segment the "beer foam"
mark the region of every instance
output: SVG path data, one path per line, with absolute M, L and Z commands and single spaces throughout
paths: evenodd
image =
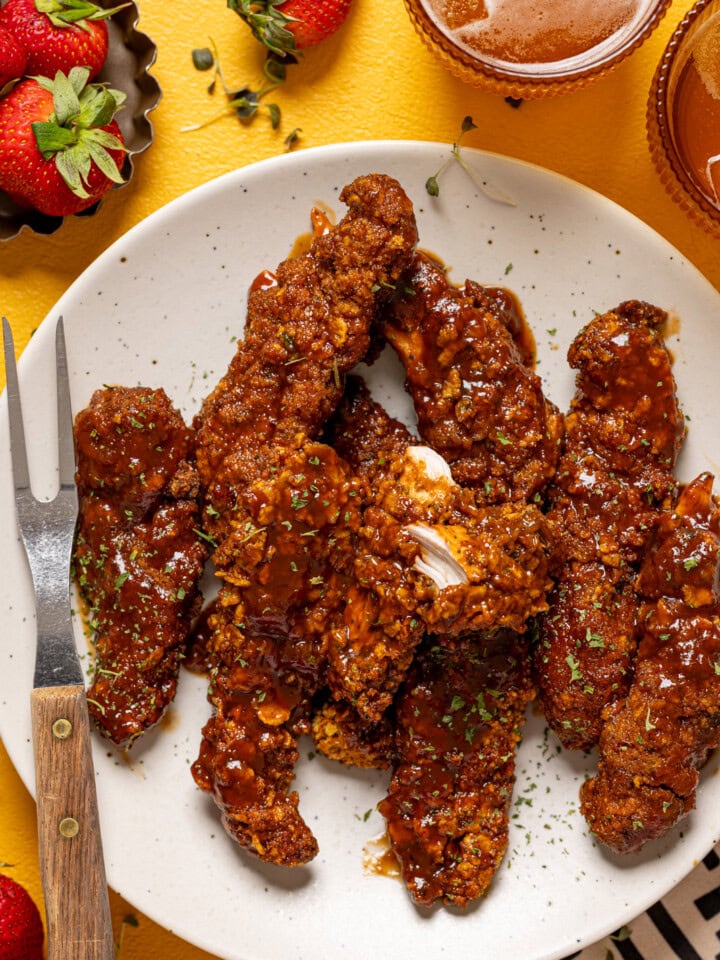
M 720 13 L 705 23 L 698 32 L 693 53 L 697 72 L 704 86 L 711 97 L 716 100 L 720 100 Z

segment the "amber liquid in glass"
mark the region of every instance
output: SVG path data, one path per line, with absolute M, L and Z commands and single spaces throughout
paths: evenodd
M 684 162 L 688 173 L 708 200 L 720 209 L 720 14 L 707 22 L 697 36 L 693 51 L 680 72 L 675 88 L 672 112 L 673 134 L 676 148 Z
M 455 43 L 469 52 L 511 63 L 552 63 L 578 56 L 602 43 L 633 23 L 648 5 L 646 0 L 529 0 L 422 0 L 427 11 L 444 33 Z

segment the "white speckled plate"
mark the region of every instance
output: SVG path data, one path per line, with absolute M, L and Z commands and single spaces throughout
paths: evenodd
M 539 364 L 549 394 L 564 407 L 573 388 L 564 353 L 577 330 L 594 315 L 628 298 L 651 299 L 671 312 L 676 332 L 671 339 L 681 397 L 690 419 L 690 434 L 681 463 L 682 478 L 720 466 L 718 357 L 720 353 L 720 296 L 681 255 L 641 222 L 597 194 L 551 173 L 510 159 L 468 150 L 465 156 L 482 178 L 517 201 L 514 208 L 489 201 L 456 163 L 442 177 L 439 199 L 428 197 L 423 184 L 449 154 L 445 145 L 407 142 L 369 142 L 302 151 L 239 170 L 190 193 L 156 213 L 112 246 L 73 285 L 36 332 L 20 362 L 21 385 L 26 392 L 37 491 L 52 492 L 54 451 L 44 437 L 52 430 L 52 330 L 58 314 L 65 317 L 75 409 L 79 409 L 101 383 L 162 385 L 189 416 L 223 371 L 241 334 L 248 285 L 261 268 L 273 267 L 309 227 L 309 208 L 318 201 L 342 213 L 337 191 L 358 174 L 379 171 L 397 175 L 416 203 L 422 245 L 443 257 L 455 277 L 508 285 L 520 296 L 537 339 Z M 186 674 L 170 718 L 125 760 L 98 737 L 94 744 L 109 883 L 132 903 L 180 936 L 227 960 L 366 960 L 372 956 L 546 960 L 562 957 L 629 921 L 678 882 L 720 837 L 720 779 L 716 757 L 705 768 L 696 811 L 664 841 L 653 844 L 641 855 L 622 859 L 596 848 L 577 810 L 577 790 L 593 760 L 562 752 L 537 718 L 531 719 L 520 755 L 509 851 L 486 900 L 463 913 L 444 909 L 424 913 L 412 906 L 400 882 L 363 870 L 363 848 L 384 829 L 374 804 L 382 797 L 386 777 L 304 757 L 297 772 L 302 811 L 321 842 L 315 862 L 290 872 L 258 863 L 243 854 L 224 834 L 212 804 L 194 785 L 187 767 L 195 757 L 207 708 L 202 681 Z M 0 583 L 0 732 L 19 773 L 31 790 L 33 784 L 28 697 L 32 677 L 34 629 L 30 581 L 15 533 L 5 409 L 0 412 L 0 554 L 5 572 Z M 397 410 L 407 410 L 400 370 L 390 361 L 373 369 L 376 391 Z M 86 645 L 78 623 L 78 647 Z

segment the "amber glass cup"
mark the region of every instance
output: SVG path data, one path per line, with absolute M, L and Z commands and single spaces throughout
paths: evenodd
M 404 0 L 410 17 L 421 38 L 451 72 L 464 81 L 502 95 L 525 99 L 550 97 L 577 89 L 605 75 L 642 44 L 659 23 L 669 4 L 668 0 L 502 0 Z
M 720 0 L 699 0 L 684 18 L 671 38 L 656 72 L 650 94 L 647 117 L 648 137 L 652 155 L 666 189 L 679 205 L 711 233 L 720 235 Z

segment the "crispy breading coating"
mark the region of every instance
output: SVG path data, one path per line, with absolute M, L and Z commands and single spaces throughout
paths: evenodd
M 514 757 L 528 700 L 532 698 L 528 637 L 499 626 L 510 622 L 523 631 L 530 610 L 544 609 L 544 595 L 549 586 L 546 558 L 537 551 L 547 532 L 539 512 L 520 503 L 478 508 L 474 493 L 432 473 L 441 469 L 424 447 L 407 448 L 416 441 L 371 398 L 362 382 L 355 382 L 330 426 L 335 445 L 371 483 L 375 498 L 370 526 L 379 532 L 390 516 L 414 523 L 404 526 L 437 552 L 434 558 L 422 558 L 420 566 L 437 576 L 445 564 L 447 577 L 461 573 L 476 582 L 448 584 L 417 611 L 424 631 L 440 629 L 446 633 L 429 637 L 413 655 L 409 673 L 382 721 L 391 718 L 395 731 L 390 794 L 379 806 L 388 821 L 388 834 L 413 900 L 426 906 L 438 900 L 463 905 L 485 894 L 505 853 L 514 776 Z M 332 734 L 320 748 L 349 762 L 379 759 L 368 739 L 368 725 L 352 710 L 341 715 L 339 724 L 321 717 L 318 726 L 329 726 Z M 489 633 L 468 632 L 479 622 Z M 523 523 L 527 540 L 521 547 Z
M 415 458 L 407 456 L 407 447 L 418 442 L 371 398 L 362 381 L 354 381 L 329 427 L 332 442 L 372 484 L 377 508 L 408 521 L 438 553 L 444 547 L 465 574 L 477 568 L 476 587 L 461 583 L 438 592 L 434 602 L 423 608 L 423 629 L 447 631 L 429 638 L 413 655 L 412 667 L 389 713 L 396 728 L 391 789 L 380 808 L 388 819 L 388 834 L 412 898 L 426 906 L 438 900 L 462 905 L 485 894 L 504 855 L 508 837 L 508 816 L 514 781 L 514 758 L 527 703 L 532 697 L 528 637 L 500 627 L 505 618 L 523 631 L 529 610 L 543 609 L 548 585 L 546 559 L 538 562 L 537 545 L 548 533 L 538 512 L 513 503 L 479 509 L 474 493 L 420 471 L 423 447 L 415 447 Z M 364 745 L 364 728 L 354 712 L 339 725 L 329 745 L 353 760 Z M 521 537 L 522 526 L 527 523 L 525 547 L 501 550 L 502 537 Z M 491 633 L 470 633 L 473 622 L 487 628 Z M 500 319 L 507 304 L 503 298 L 494 305 Z M 536 591 L 535 608 L 524 589 Z M 431 471 L 440 469 L 431 458 L 427 464 Z
M 486 893 L 507 848 L 509 815 L 515 775 L 515 750 L 519 741 L 528 701 L 533 697 L 527 636 L 502 630 L 488 636 L 470 635 L 457 642 L 452 650 L 429 639 L 417 657 L 397 701 L 396 759 L 388 795 L 378 806 L 387 820 L 388 837 L 401 866 L 403 878 L 415 903 L 427 906 L 439 901 L 463 906 Z
M 376 723 L 380 721 L 410 665 L 414 650 L 425 632 L 421 611 L 433 593 L 433 584 L 414 570 L 413 563 L 419 552 L 418 543 L 402 536 L 402 525 L 382 510 L 369 508 L 363 512 L 363 520 L 342 605 L 329 636 L 327 682 L 335 698 L 349 701 L 367 722 Z
M 96 391 L 89 405 L 75 417 L 79 514 L 73 569 L 82 595 L 89 608 L 95 655 L 94 676 L 88 692 L 89 711 L 103 734 L 118 744 L 128 744 L 158 722 L 174 697 L 187 637 L 200 604 L 198 582 L 209 550 L 197 532 L 200 522 L 197 473 L 192 463 L 193 435 L 162 390 L 115 387 Z
M 328 700 L 321 703 L 312 716 L 311 733 L 317 750 L 330 759 L 358 768 L 387 769 L 391 764 L 394 747 L 394 729 L 390 710 L 386 712 L 377 723 L 369 723 L 347 702 Z
M 376 471 L 381 470 L 390 457 L 403 454 L 408 446 L 420 442 L 412 434 L 406 425 L 391 417 L 380 404 L 373 400 L 365 381 L 359 375 L 351 374 L 346 379 L 344 394 L 335 412 L 325 427 L 325 439 L 353 468 L 359 475 L 372 477 Z
M 470 284 L 464 289 L 451 285 L 440 265 L 421 252 L 416 253 L 398 294 L 381 317 L 381 330 L 402 360 L 406 373 L 406 383 L 417 413 L 420 437 L 447 460 L 458 483 L 475 488 L 478 497 L 488 504 L 530 500 L 542 490 L 556 469 L 563 421 L 554 405 L 544 397 L 540 379 L 526 363 L 527 357 L 506 325 L 477 295 L 477 285 Z
M 694 808 L 700 769 L 710 750 L 720 746 L 720 509 L 712 497 L 713 476 L 703 473 L 681 492 L 674 512 L 663 515 L 645 555 L 636 584 L 641 600 L 639 621 L 640 635 L 633 681 L 626 696 L 605 708 L 599 744 L 599 773 L 581 787 L 581 808 L 593 832 L 602 843 L 621 853 L 639 850 L 647 841 L 659 838 Z
M 550 610 L 542 619 L 534 660 L 541 703 L 549 724 L 566 747 L 588 749 L 596 742 L 602 727 L 602 707 L 626 694 L 632 675 L 632 663 L 637 643 L 636 621 L 637 607 L 632 586 L 642 552 L 662 510 L 670 505 L 675 487 L 673 468 L 685 430 L 676 395 L 670 357 L 661 335 L 666 313 L 648 304 L 631 301 L 590 321 L 574 340 L 567 358 L 577 373 L 576 393 L 566 420 L 565 445 L 557 473 L 548 493 L 548 515 L 558 531 L 556 585 L 549 598 Z

